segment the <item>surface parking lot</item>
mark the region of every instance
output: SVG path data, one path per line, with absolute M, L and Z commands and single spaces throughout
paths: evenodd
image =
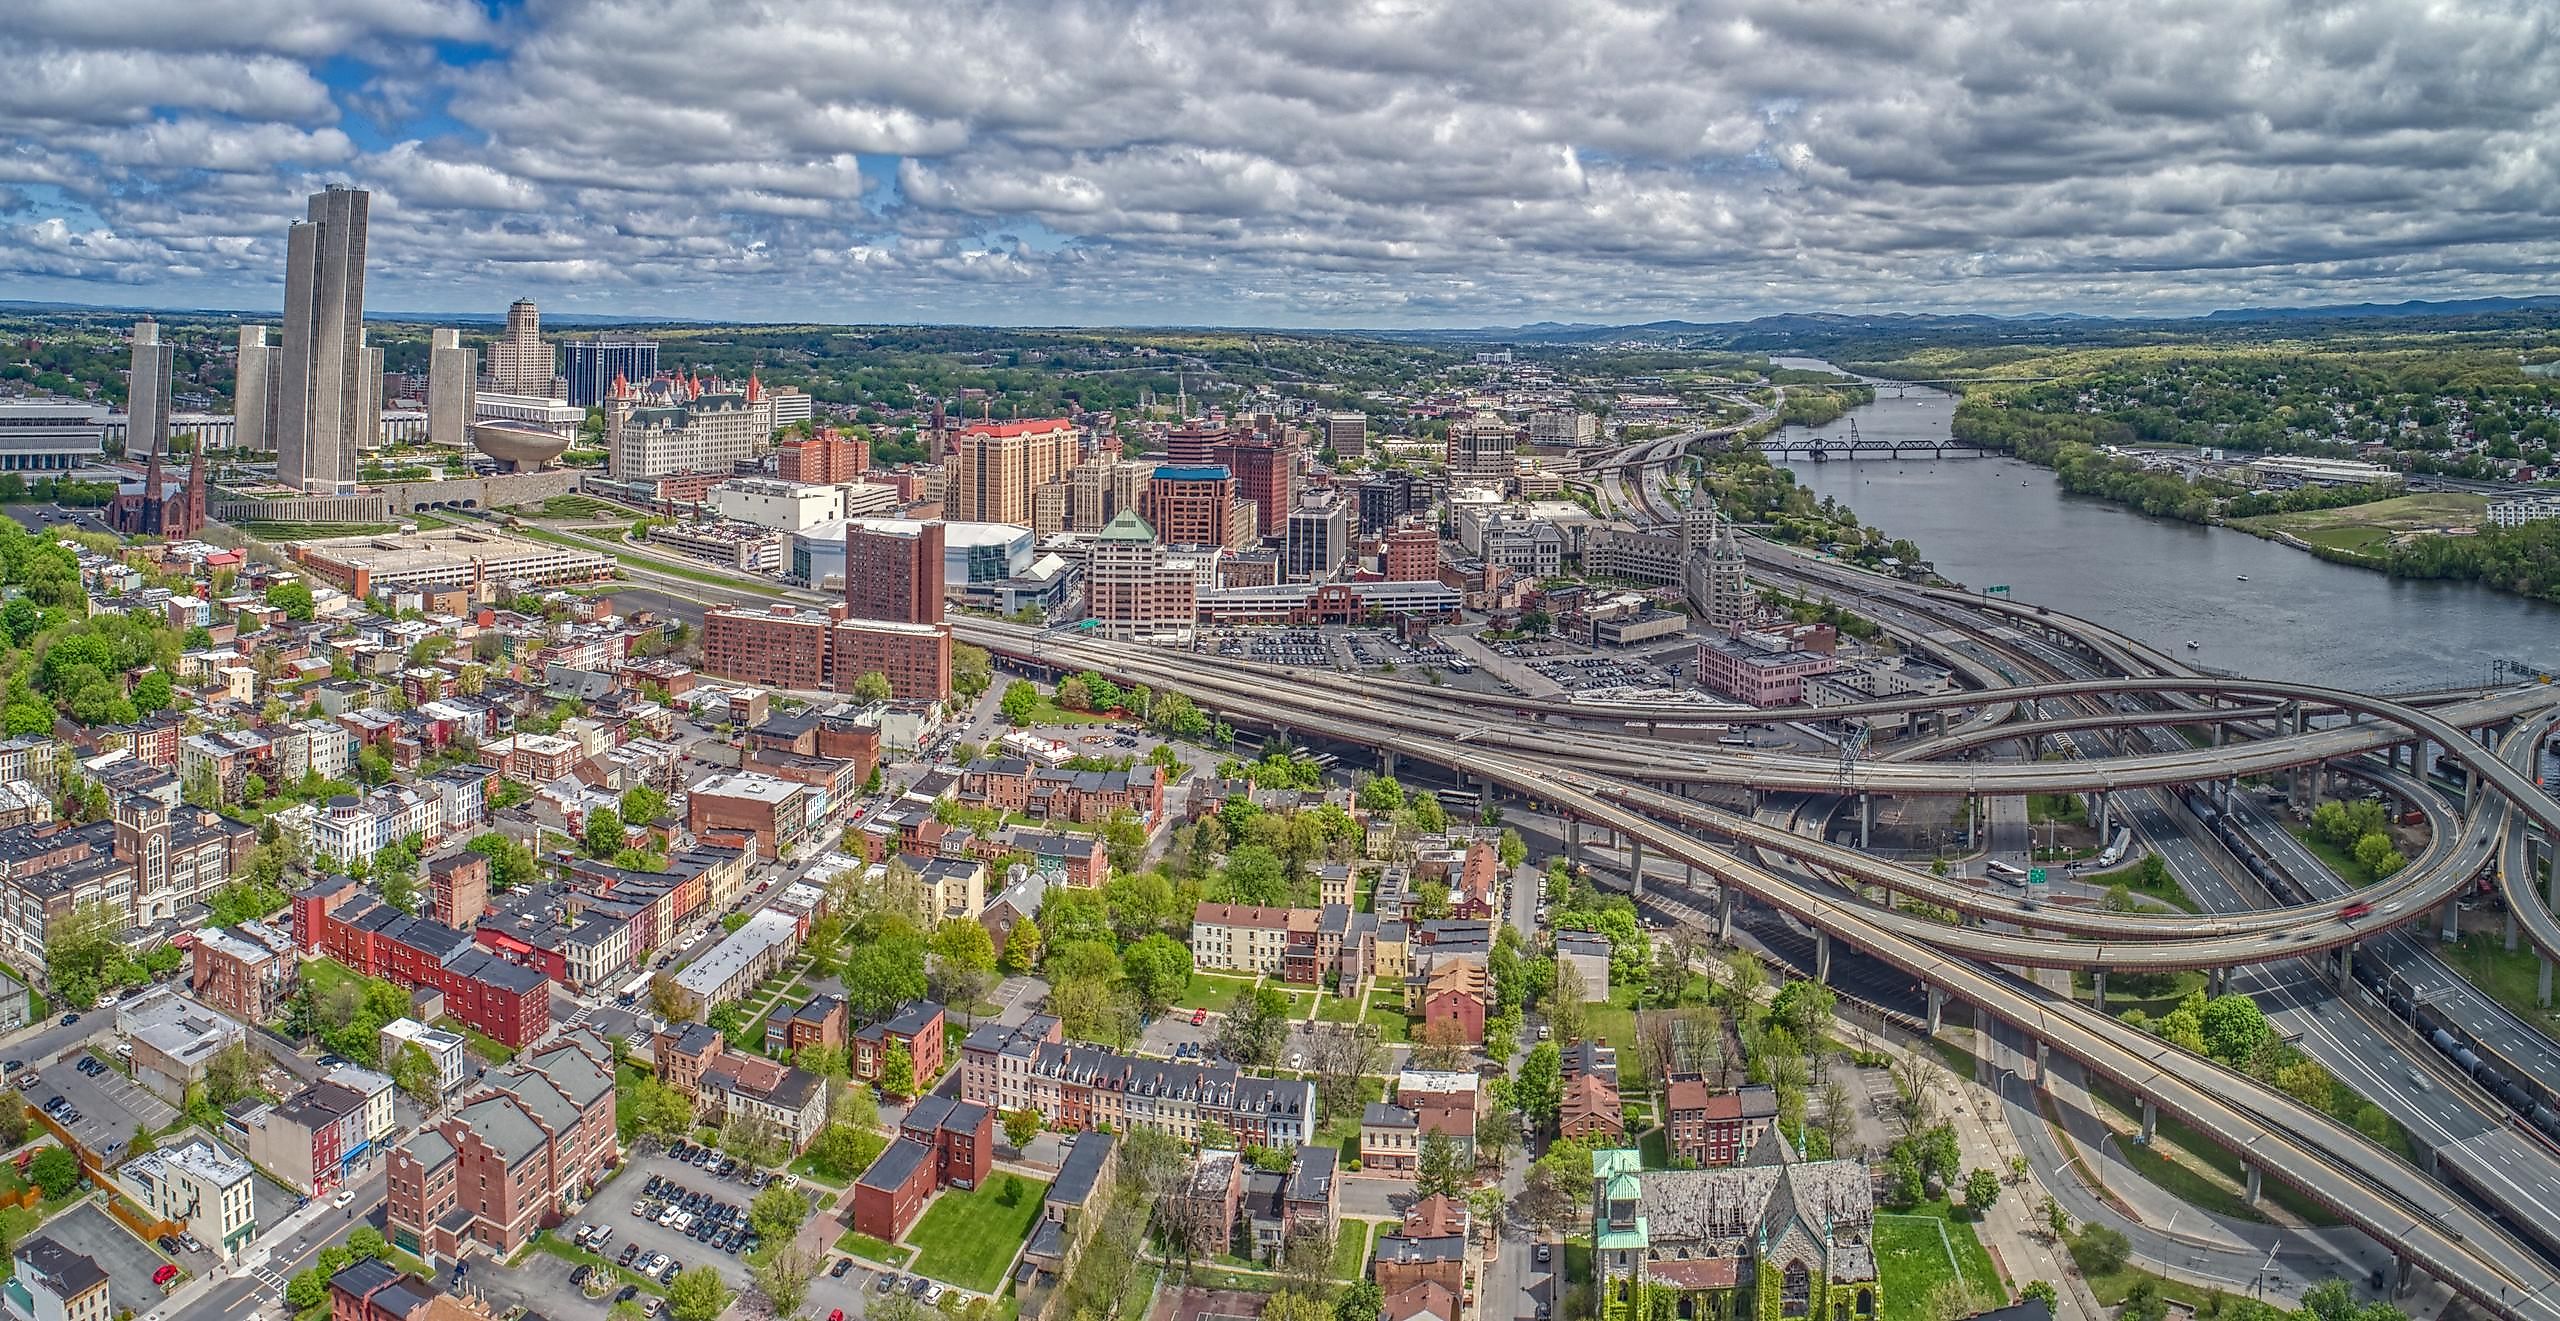
M 45 1235 L 87 1254 L 109 1278 L 108 1294 L 121 1307 L 144 1312 L 164 1293 L 151 1282 L 153 1274 L 168 1260 L 113 1219 L 94 1202 L 82 1202 L 45 1225 Z
M 43 1068 L 38 1081 L 24 1087 L 22 1093 L 30 1103 L 43 1108 L 59 1095 L 65 1105 L 46 1112 L 58 1120 L 62 1114 L 76 1112 L 80 1117 L 66 1126 L 76 1140 L 92 1151 L 119 1151 L 140 1127 L 157 1133 L 178 1119 L 178 1110 L 146 1092 L 110 1066 L 90 1075 L 77 1071 L 77 1056 L 65 1058 Z
M 740 1242 L 737 1253 L 722 1250 L 678 1230 L 632 1213 L 636 1203 L 662 1207 L 696 1193 L 704 1199 L 698 1218 L 723 1205 L 734 1209 L 734 1224 L 743 1231 L 746 1208 L 757 1190 L 734 1178 L 728 1180 L 659 1152 L 634 1158 L 611 1184 L 595 1197 L 577 1224 L 612 1228 L 613 1234 L 601 1250 L 603 1257 L 621 1264 L 625 1246 L 637 1247 L 630 1267 L 637 1271 L 640 1258 L 652 1253 L 663 1253 L 676 1265 L 713 1264 L 727 1274 L 738 1274 L 745 1245 Z M 667 1180 L 674 1188 L 653 1196 L 646 1191 L 651 1177 Z M 574 1236 L 576 1229 L 563 1226 L 562 1237 Z
M 1589 657 L 1544 659 L 1530 662 L 1531 669 L 1569 689 L 1582 690 L 1601 688 L 1675 686 L 1669 676 L 1653 666 L 1635 661 L 1593 656 Z

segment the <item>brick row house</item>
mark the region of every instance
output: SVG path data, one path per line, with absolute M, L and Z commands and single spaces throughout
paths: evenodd
M 973 1188 L 984 1180 L 992 1162 L 994 1139 L 993 1111 L 981 1103 L 933 1095 L 919 1099 L 900 1123 L 899 1135 L 857 1180 L 852 1192 L 850 1220 L 854 1230 L 893 1243 L 909 1229 L 935 1191 L 944 1187 Z
M 465 931 L 401 912 L 346 878 L 324 878 L 294 896 L 294 939 L 303 954 L 324 954 L 356 971 L 412 990 L 433 989 L 443 996 L 447 1012 L 462 1023 L 510 1047 L 525 1047 L 548 1031 L 551 1024 L 548 980 L 538 971 L 511 962 L 477 945 Z
M 430 1263 L 461 1256 L 475 1244 L 499 1259 L 511 1255 L 540 1229 L 559 1224 L 604 1181 L 621 1161 L 615 1126 L 615 1080 L 612 1047 L 589 1028 L 566 1034 L 554 1043 L 482 1078 L 481 1085 L 452 1115 L 423 1129 L 392 1152 L 388 1164 L 390 1242 Z
M 1314 1141 L 1316 1112 L 1313 1083 L 1297 1079 L 1275 1079 L 1246 1074 L 1233 1067 L 1146 1059 L 1059 1040 L 1057 1020 L 1040 1015 L 1019 1028 L 984 1024 L 963 1043 L 962 1096 L 1001 1111 L 1032 1109 L 1054 1130 L 1151 1128 L 1187 1141 L 1197 1141 L 1201 1125 L 1213 1121 L 1225 1126 L 1242 1144 L 1286 1148 Z
M 1079 771 L 1042 767 L 1020 758 L 981 758 L 962 770 L 959 787 L 960 799 L 1045 820 L 1062 819 L 1082 824 L 1100 824 L 1124 809 L 1132 812 L 1150 830 L 1163 819 L 1164 781 L 1161 768 L 1141 764 L 1124 771 Z

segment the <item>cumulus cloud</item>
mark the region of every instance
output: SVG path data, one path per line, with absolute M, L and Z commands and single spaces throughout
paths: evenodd
M 2056 0 L 1238 0 L 979 0 L 925 7 L 894 0 L 552 0 L 498 16 L 469 0 L 233 0 L 221 6 L 31 0 L 12 13 L 26 38 L 0 54 L 0 185 L 54 189 L 82 209 L 61 226 L 0 229 L 0 266 L 37 280 L 232 287 L 249 306 L 271 299 L 286 225 L 316 183 L 337 178 L 376 188 L 375 301 L 417 289 L 499 303 L 521 292 L 580 309 L 787 318 L 1379 324 L 1742 315 L 1789 308 L 2183 311 L 2235 303 L 2545 291 L 2556 247 L 2546 219 L 2560 204 L 2560 14 L 2539 0 L 2355 0 L 2313 8 L 2279 0 Z

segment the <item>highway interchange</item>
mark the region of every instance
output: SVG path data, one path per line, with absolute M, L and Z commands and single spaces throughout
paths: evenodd
M 2318 949 L 2372 941 L 2380 926 L 2430 913 L 2530 822 L 2559 838 L 2560 808 L 2499 751 L 2475 743 L 2470 728 L 2540 727 L 2560 696 L 2547 688 L 2510 689 L 2430 708 L 2314 686 L 2181 675 L 2171 659 L 2080 621 L 2015 613 L 2007 642 L 2034 637 L 2137 676 L 2040 682 L 2025 672 L 1997 704 L 2034 722 L 2044 701 L 2240 699 L 2229 719 L 2262 719 L 2268 699 L 2356 714 L 2351 723 L 2168 752 L 1955 766 L 1862 761 L 1848 781 L 1816 758 L 1707 749 L 1634 736 L 1627 727 L 1662 724 L 1662 711 L 1475 695 L 1463 702 L 1420 685 L 1288 670 L 965 618 L 954 633 L 1022 666 L 1052 673 L 1096 669 L 1124 681 L 1182 690 L 1224 718 L 1448 767 L 1471 780 L 1568 814 L 1889 965 L 2123 1087 L 2304 1194 L 2499 1316 L 2560 1316 L 2552 1262 L 2507 1227 L 2560 1224 L 2560 1162 L 2530 1134 L 2448 1078 L 2425 1093 L 2449 1101 L 2434 1131 L 2411 1125 L 2443 1179 L 2416 1170 L 2345 1125 L 2243 1076 L 2212 1066 L 2008 969 L 2018 967 L 2299 967 Z M 1739 815 L 1663 792 L 1657 784 L 1697 783 L 1808 794 L 2110 791 L 2151 798 L 2126 808 L 2137 829 L 2175 834 L 2157 789 L 2354 758 L 2411 742 L 2446 753 L 2478 787 L 2461 819 L 2436 821 L 2438 842 L 2388 890 L 2365 891 L 2377 911 L 2353 923 L 2336 895 L 2270 921 L 2246 914 L 2272 905 L 2232 890 L 2228 913 L 2131 920 L 2102 940 L 1998 929 L 2030 914 L 1954 926 L 1908 918 L 1816 877 L 1786 874 L 1699 838 L 1701 828 L 1740 842 Z M 1754 721 L 1927 711 L 1979 720 L 1980 693 L 1754 715 Z M 2360 1018 L 2321 1029 L 2370 1062 L 2424 1055 L 2343 1035 L 2371 1028 Z M 1845 876 L 1892 875 L 1894 864 L 1862 854 L 1824 860 Z M 1908 610 L 1944 607 L 1897 583 L 1858 584 Z M 2248 981 L 2278 1013 L 2311 1013 L 2276 984 Z M 2410 1092 L 2408 1081 L 2340 1072 L 2358 1091 Z M 1898 889 L 1921 895 L 1934 878 L 1903 868 Z M 2547 950 L 2560 942 L 2546 916 L 2534 939 Z M 1977 629 L 1971 646 L 2000 641 Z

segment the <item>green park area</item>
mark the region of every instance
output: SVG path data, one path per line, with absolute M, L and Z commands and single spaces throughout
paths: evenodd
M 974 1191 L 948 1190 L 936 1199 L 906 1237 L 917 1250 L 916 1270 L 923 1275 L 978 1292 L 992 1293 L 1000 1287 L 1015 1256 L 1039 1216 L 1044 1185 L 1009 1173 L 996 1173 Z
M 1996 1306 L 2008 1299 L 2006 1285 L 1969 1222 L 1955 1217 L 1938 1204 L 1935 1213 L 1877 1213 L 1874 1233 L 1878 1271 L 1883 1293 L 1881 1321 L 1930 1321 L 1934 1294 L 1947 1282 L 1961 1282 L 1970 1296 L 1970 1311 Z
M 1248 977 L 1234 977 L 1195 971 L 1184 991 L 1174 1002 L 1174 1007 L 1183 1010 L 1206 1010 L 1217 1013 L 1224 1013 L 1231 1009 L 1238 997 L 1255 987 L 1256 979 Z
M 2481 495 L 2452 492 L 2432 492 L 2331 509 L 2265 515 L 2234 521 L 2233 526 L 2265 536 L 2285 534 L 2322 548 L 2360 554 L 2372 552 L 2399 534 L 2478 524 L 2486 511 L 2487 499 Z

